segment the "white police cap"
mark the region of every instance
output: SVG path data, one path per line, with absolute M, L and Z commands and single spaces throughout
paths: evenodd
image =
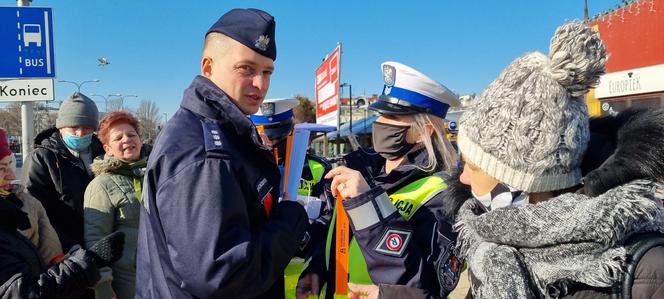
M 437 116 L 441 118 L 445 118 L 447 111 L 450 106 L 460 106 L 459 97 L 443 85 L 439 83 L 418 71 L 406 65 L 395 62 L 390 61 L 382 63 L 381 67 L 385 84 L 381 95 L 378 100 L 368 107 L 380 113 L 400 115 L 422 113 L 428 113 Z
M 268 99 L 264 100 L 257 113 L 250 116 L 251 120 L 257 125 L 268 125 L 280 123 L 289 120 L 293 117 L 293 108 L 299 104 L 298 100 L 286 98 L 277 98 L 275 99 Z

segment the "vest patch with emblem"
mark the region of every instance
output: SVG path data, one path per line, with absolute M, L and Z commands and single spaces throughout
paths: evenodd
M 459 280 L 460 275 L 462 271 L 462 264 L 460 260 L 451 252 L 450 253 L 449 258 L 441 261 L 438 268 L 439 282 L 442 288 L 448 293 L 452 291 L 456 286 Z
M 407 245 L 410 240 L 412 234 L 410 231 L 394 229 L 386 230 L 381 239 L 375 248 L 376 251 L 384 254 L 399 257 L 401 257 Z

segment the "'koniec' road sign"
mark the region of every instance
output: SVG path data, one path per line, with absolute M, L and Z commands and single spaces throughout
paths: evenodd
M 52 14 L 51 8 L 31 7 L 0 7 L 0 78 L 55 78 Z
M 14 79 L 12 80 L 0 80 L 0 101 L 54 101 L 54 86 L 53 79 Z

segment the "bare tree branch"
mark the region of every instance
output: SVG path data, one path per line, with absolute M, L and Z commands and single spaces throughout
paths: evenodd
M 161 116 L 159 112 L 159 109 L 154 101 L 150 100 L 142 100 L 136 113 L 136 115 L 139 121 L 139 129 L 142 139 L 144 143 L 152 144 L 156 138 L 159 131 L 159 127 L 162 123 Z

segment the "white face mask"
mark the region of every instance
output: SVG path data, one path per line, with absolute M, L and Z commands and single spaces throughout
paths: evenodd
M 481 196 L 477 196 L 474 192 L 471 191 L 473 197 L 482 203 L 488 210 L 492 210 L 505 207 L 512 206 L 520 206 L 525 205 L 528 201 L 528 193 L 521 191 L 502 183 L 498 183 L 491 191 L 486 194 Z

